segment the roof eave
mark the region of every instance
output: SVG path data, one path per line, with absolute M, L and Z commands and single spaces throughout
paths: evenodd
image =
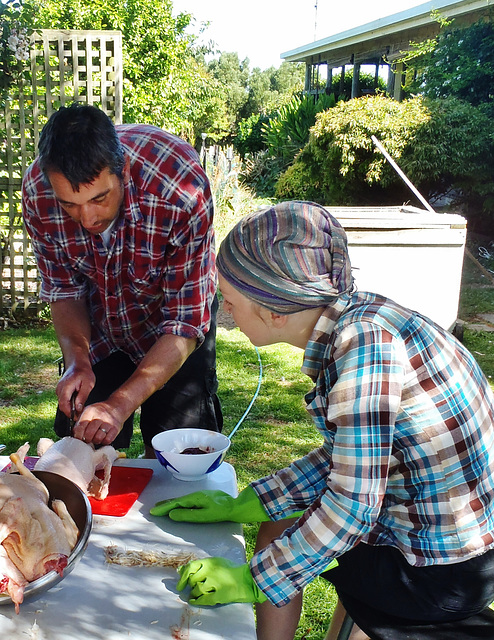
M 281 54 L 281 58 L 288 62 L 302 62 L 313 56 L 325 54 L 334 50 L 353 46 L 371 40 L 396 34 L 402 31 L 423 27 L 431 23 L 431 10 L 437 10 L 440 14 L 442 10 L 447 10 L 447 17 L 451 18 L 471 11 L 488 8 L 491 4 L 490 0 L 471 0 L 467 2 L 460 0 L 453 2 L 446 0 L 433 0 L 413 8 L 374 21 L 328 37 L 283 53 Z

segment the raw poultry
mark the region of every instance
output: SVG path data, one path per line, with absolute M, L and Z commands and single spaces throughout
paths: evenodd
M 12 454 L 11 459 L 21 474 L 0 473 L 0 593 L 7 593 L 14 603 L 17 614 L 23 599 L 24 588 L 27 584 L 54 570 L 61 575 L 78 537 L 79 532 L 64 503 L 59 500 L 52 501 L 52 508 L 48 507 L 49 493 L 45 485 L 26 468 L 16 454 Z
M 37 447 L 37 452 L 40 457 L 33 468 L 38 471 L 49 471 L 63 476 L 75 483 L 89 496 L 102 500 L 108 495 L 108 490 L 113 462 L 121 455 L 111 446 L 105 446 L 95 450 L 93 446 L 72 437 L 65 437 L 56 442 L 48 438 L 40 438 Z M 23 461 L 30 447 L 28 442 L 18 450 L 18 454 Z M 103 470 L 103 478 L 99 478 L 95 473 L 99 470 Z

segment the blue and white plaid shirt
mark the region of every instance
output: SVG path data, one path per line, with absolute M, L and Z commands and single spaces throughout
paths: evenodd
M 308 410 L 325 441 L 322 446 L 278 473 L 252 484 L 273 521 L 308 508 L 294 527 L 252 558 L 251 568 L 257 584 L 275 604 L 283 605 L 327 567 L 328 563 L 361 542 L 373 545 L 390 545 L 399 549 L 413 566 L 460 562 L 494 548 L 494 396 L 486 379 L 472 355 L 455 338 L 427 319 L 382 297 L 366 292 L 342 297 L 322 315 L 306 348 L 303 370 L 315 381 L 315 387 L 306 397 Z

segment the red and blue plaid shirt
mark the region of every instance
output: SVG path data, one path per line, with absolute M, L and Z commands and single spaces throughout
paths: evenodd
M 130 179 L 124 188 L 124 201 L 107 247 L 99 235 L 92 235 L 63 211 L 36 160 L 28 169 L 23 180 L 23 215 L 33 246 L 42 280 L 40 299 L 49 302 L 71 299 L 87 299 L 92 323 L 91 356 L 94 363 L 121 349 L 137 363 L 163 334 L 173 334 L 202 341 L 209 328 L 211 304 L 216 290 L 216 274 L 214 257 L 213 206 L 209 183 L 194 149 L 184 141 L 154 126 L 142 125 L 121 125 L 116 128 L 126 156 L 130 158 Z
M 472 355 L 455 338 L 429 320 L 382 297 L 364 292 L 342 297 L 322 315 L 305 350 L 304 371 L 315 381 L 315 388 L 306 396 L 307 408 L 323 438 L 322 446 L 278 473 L 252 484 L 273 521 L 307 508 L 295 526 L 252 558 L 251 569 L 258 585 L 273 602 L 280 605 L 289 601 L 296 593 L 328 566 L 329 562 L 360 543 L 398 547 L 412 566 L 460 562 L 494 548 L 494 397 L 488 382 Z

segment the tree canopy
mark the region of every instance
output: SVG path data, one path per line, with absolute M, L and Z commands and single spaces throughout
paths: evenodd
M 217 52 L 197 45 L 197 36 L 190 34 L 187 29 L 194 19 L 188 12 L 173 16 L 173 0 L 114 0 L 110 3 L 106 0 L 2 0 L 3 4 L 14 10 L 30 28 L 41 29 L 120 30 L 123 36 L 123 117 L 125 122 L 152 123 L 172 131 L 194 143 L 205 132 L 211 140 L 228 140 L 234 136 L 242 119 L 278 105 L 285 99 L 289 99 L 294 91 L 302 89 L 303 71 L 295 65 L 282 64 L 280 69 L 258 70 L 249 71 L 249 59 L 240 61 L 237 53 Z
M 209 79 L 192 55 L 193 37 L 185 33 L 192 16 L 183 13 L 173 18 L 171 0 L 114 0 L 110 3 L 105 0 L 44 0 L 38 3 L 34 0 L 23 0 L 23 16 L 36 28 L 46 28 L 96 30 L 120 30 L 123 35 L 124 101 L 123 108 L 125 122 L 147 122 L 165 126 L 179 133 L 190 133 L 188 124 L 197 114 L 193 111 L 199 104 L 203 108 L 214 92 Z M 215 112 L 214 99 L 211 111 Z
M 474 105 L 492 103 L 494 96 L 494 27 L 492 23 L 482 20 L 467 27 L 455 27 L 454 22 L 446 24 L 424 55 L 419 55 L 411 59 L 410 64 L 417 71 L 417 79 L 411 89 L 431 98 L 453 96 L 467 101 Z

